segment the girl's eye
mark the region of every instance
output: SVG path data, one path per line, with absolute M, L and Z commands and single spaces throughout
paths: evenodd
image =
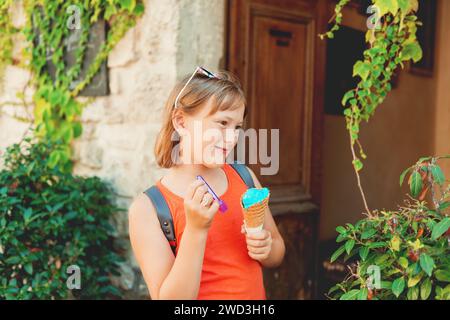
M 220 127 L 225 127 L 223 128 L 228 127 L 226 126 L 230 123 L 228 121 L 224 120 L 220 121 L 217 122 L 222 126 Z M 239 130 L 242 129 L 242 125 L 237 125 L 235 128 L 235 130 Z

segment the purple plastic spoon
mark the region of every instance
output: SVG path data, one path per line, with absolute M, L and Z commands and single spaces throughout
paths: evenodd
M 228 208 L 225 202 L 219 198 L 215 192 L 213 190 L 202 176 L 198 175 L 196 178 L 203 181 L 207 187 L 209 192 L 213 197 L 214 199 L 218 201 L 219 205 L 219 211 L 223 213 L 227 211 L 228 209 Z

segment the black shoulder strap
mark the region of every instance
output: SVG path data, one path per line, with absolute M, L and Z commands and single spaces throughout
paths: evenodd
M 177 246 L 174 229 L 173 220 L 170 210 L 164 197 L 158 187 L 154 185 L 145 191 L 144 192 L 149 198 L 152 202 L 156 210 L 159 221 L 162 229 L 169 243 L 175 256 Z M 243 164 L 236 162 L 229 165 L 237 172 L 248 188 L 253 188 L 255 187 L 253 179 L 247 167 Z
M 144 192 L 150 199 L 155 207 L 160 224 L 163 231 L 165 235 L 168 240 L 172 250 L 175 255 L 176 241 L 173 223 L 173 219 L 170 210 L 164 197 L 158 187 L 154 185 L 145 191 Z
M 248 188 L 253 188 L 255 187 L 254 182 L 249 170 L 248 169 L 245 164 L 244 164 L 237 162 L 232 163 L 234 164 L 230 164 L 230 165 L 239 175 L 243 181 L 244 181 Z

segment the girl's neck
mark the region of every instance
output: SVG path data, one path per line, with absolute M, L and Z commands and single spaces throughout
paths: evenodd
M 227 176 L 224 170 L 219 167 L 213 168 L 209 168 L 202 165 L 181 165 L 172 166 L 168 171 L 166 175 L 162 178 L 161 183 L 167 187 L 172 192 L 183 198 L 186 191 L 186 186 L 195 181 L 197 175 L 201 175 L 213 189 L 219 197 L 225 193 L 228 188 Z
M 195 179 L 199 174 L 207 180 L 209 179 L 212 180 L 216 179 L 218 173 L 222 173 L 220 167 L 213 168 L 209 168 L 201 164 L 190 164 L 186 165 L 182 163 L 171 168 L 172 173 L 179 179 L 184 180 L 191 180 Z

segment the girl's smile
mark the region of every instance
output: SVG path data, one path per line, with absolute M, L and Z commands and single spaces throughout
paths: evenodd
M 227 155 L 229 151 L 230 150 L 228 150 L 224 148 L 218 147 L 216 145 L 215 149 L 216 148 L 223 152 L 224 155 Z

